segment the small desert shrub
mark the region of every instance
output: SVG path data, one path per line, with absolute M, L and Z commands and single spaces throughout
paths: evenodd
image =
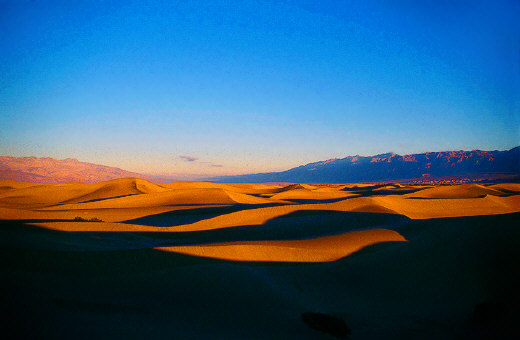
M 85 219 L 81 217 L 77 216 L 76 216 L 73 221 L 76 222 L 104 222 L 96 217 L 94 217 L 89 219 Z

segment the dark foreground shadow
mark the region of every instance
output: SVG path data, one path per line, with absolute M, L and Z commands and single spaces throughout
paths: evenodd
M 302 312 L 319 311 L 344 320 L 356 339 L 516 339 L 519 302 L 518 243 L 520 232 L 517 226 L 520 214 L 501 215 L 407 221 L 395 228 L 411 242 L 375 245 L 338 261 L 323 263 L 265 263 L 235 262 L 197 257 L 148 249 L 85 251 L 74 243 L 79 241 L 94 245 L 101 241 L 95 238 L 101 236 L 130 240 L 156 237 L 134 233 L 104 233 L 60 232 L 38 228 L 14 221 L 3 221 L 0 228 L 1 284 L 5 294 L 0 297 L 6 316 L 3 320 L 6 334 L 16 334 L 18 338 L 41 339 L 91 338 L 95 339 L 128 338 L 223 339 L 292 339 L 331 338 L 331 330 L 343 327 L 328 319 L 319 322 L 317 315 L 304 313 L 309 323 L 304 322 Z M 375 315 L 382 315 L 392 322 L 388 325 L 372 317 L 371 307 Z M 172 241 L 181 233 L 167 233 Z M 57 242 L 69 248 L 54 249 Z M 447 321 L 455 326 L 449 329 L 443 326 Z M 439 316 L 427 323 L 433 315 Z

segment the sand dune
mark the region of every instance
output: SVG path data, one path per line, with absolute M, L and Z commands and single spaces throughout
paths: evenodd
M 243 210 L 226 214 L 189 224 L 172 227 L 164 227 L 158 228 L 154 227 L 123 224 L 110 224 L 110 230 L 114 231 L 173 232 L 180 232 L 203 231 L 242 226 L 262 225 L 270 220 L 299 211 L 332 211 L 399 214 L 414 219 L 442 218 L 451 217 L 489 215 L 512 213 L 520 211 L 520 196 L 516 196 L 500 198 L 490 196 L 485 198 L 475 199 L 460 199 L 447 202 L 440 200 L 430 200 L 426 201 L 418 200 L 395 199 L 389 200 L 384 197 L 356 198 L 336 203 L 287 205 Z M 49 227 L 53 229 L 69 231 L 103 231 L 108 227 L 100 223 L 84 224 L 72 223 L 46 223 L 40 225 Z M 163 211 L 174 211 L 172 207 Z M 88 213 L 95 214 L 95 208 Z M 113 211 L 112 213 L 118 216 L 119 212 Z
M 276 193 L 280 193 L 289 191 L 298 190 L 310 190 L 315 189 L 315 187 L 311 185 L 305 184 L 289 184 L 291 185 L 284 186 L 280 188 L 275 191 Z
M 505 193 L 507 193 L 520 194 L 520 183 L 506 183 L 502 184 L 494 184 L 487 187 L 489 188 L 501 191 Z
M 159 214 L 172 211 L 196 209 L 207 207 L 204 205 L 193 205 L 191 206 L 164 206 L 132 208 L 114 208 L 92 209 L 62 209 L 46 209 L 31 210 L 7 208 L 0 208 L 0 216 L 6 220 L 47 220 L 51 221 L 62 220 L 72 220 L 76 217 L 80 217 L 84 219 L 97 218 L 107 222 L 120 222 L 134 219 L 146 216 Z M 79 225 L 76 223 L 70 223 L 73 227 Z M 215 205 L 216 208 L 222 205 Z M 70 230 L 75 230 L 71 226 Z
M 11 190 L 7 190 L 0 194 L 0 203 L 12 205 L 43 206 L 61 203 L 78 202 L 83 202 L 138 194 L 162 192 L 168 190 L 157 185 L 141 179 L 117 179 L 111 181 L 96 183 L 77 183 L 55 184 L 45 184 L 26 186 L 19 185 Z
M 175 227 L 179 231 L 198 231 L 247 225 L 261 225 L 272 219 L 298 211 L 309 210 L 320 210 L 362 212 L 372 213 L 389 212 L 403 215 L 415 219 L 435 218 L 513 213 L 520 211 L 520 196 L 502 197 L 489 197 L 474 199 L 460 199 L 447 201 L 443 200 L 422 200 L 408 199 L 397 196 L 390 197 L 364 197 L 348 199 L 338 202 L 330 203 L 303 204 L 268 207 L 235 212 L 191 224 Z
M 12 180 L 4 179 L 0 179 L 0 192 L 2 192 L 8 190 L 23 188 L 28 187 L 40 185 L 37 183 L 21 182 Z
M 422 190 L 416 193 L 411 194 L 407 197 L 418 198 L 435 198 L 450 199 L 477 198 L 482 197 L 486 195 L 501 196 L 508 195 L 499 189 L 499 187 L 486 187 L 481 185 L 475 184 L 463 184 L 456 186 L 441 186 Z
M 271 199 L 288 200 L 294 199 L 317 200 L 325 200 L 341 198 L 345 198 L 353 195 L 350 194 L 345 194 L 344 192 L 332 191 L 315 190 L 301 189 L 292 189 L 294 190 L 284 191 L 276 194 L 270 197 Z
M 309 240 L 287 241 L 259 241 L 226 243 L 205 245 L 162 247 L 154 248 L 160 250 L 197 256 L 214 258 L 235 261 L 257 261 L 280 262 L 325 262 L 334 261 L 349 255 L 369 245 L 391 241 L 406 241 L 405 237 L 394 231 L 383 229 L 373 229 L 364 231 L 356 231 L 343 234 L 318 238 Z
M 229 192 L 234 192 L 246 194 L 266 194 L 275 192 L 279 190 L 280 186 L 276 185 L 255 184 L 243 183 L 226 184 L 205 182 L 177 182 L 173 183 L 169 183 L 161 184 L 163 187 L 176 190 L 181 189 L 221 189 L 225 190 Z
M 428 188 L 409 194 L 400 195 L 380 194 L 382 192 L 407 189 L 407 186 L 372 186 L 375 195 L 360 197 L 354 192 L 344 192 L 342 186 L 332 187 L 301 186 L 235 185 L 204 183 L 174 183 L 162 185 L 156 185 L 141 179 L 123 179 L 100 183 L 86 184 L 80 183 L 37 185 L 27 185 L 15 182 L 4 182 L 6 187 L 0 195 L 0 216 L 5 219 L 71 220 L 76 216 L 87 218 L 95 217 L 110 222 L 120 222 L 145 216 L 183 209 L 196 209 L 206 206 L 232 206 L 237 204 L 260 205 L 258 208 L 235 211 L 195 222 L 168 228 L 161 228 L 161 231 L 200 231 L 251 225 L 261 225 L 272 219 L 299 211 L 332 211 L 398 214 L 417 219 L 453 217 L 511 213 L 520 211 L 520 195 L 513 195 L 516 186 L 511 184 L 490 186 L 474 185 L 446 186 Z M 250 194 L 251 190 L 266 192 L 279 192 L 269 197 L 261 194 Z M 102 232 L 102 225 L 88 227 Z M 128 225 L 121 225 L 120 230 L 124 231 L 128 229 Z M 357 185 L 365 190 L 371 186 Z M 307 203 L 295 204 L 300 199 Z M 328 203 L 320 203 L 325 200 L 333 200 Z M 117 226 L 111 226 L 112 230 L 116 230 Z

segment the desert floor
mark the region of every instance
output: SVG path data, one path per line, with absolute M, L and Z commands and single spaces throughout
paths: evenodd
M 5 311 L 0 325 L 16 338 L 47 339 L 143 338 L 158 339 L 331 339 L 335 336 L 356 339 L 517 339 L 520 304 L 520 184 L 428 186 L 350 184 L 346 185 L 280 185 L 189 183 L 154 184 L 140 179 L 120 179 L 101 183 L 39 184 L 0 180 L 0 209 L 2 305 Z M 343 320 L 351 332 L 337 325 L 337 319 Z

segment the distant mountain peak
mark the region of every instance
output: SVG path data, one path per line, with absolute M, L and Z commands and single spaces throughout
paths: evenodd
M 389 153 L 380 154 L 373 156 L 370 157 L 372 158 L 387 158 L 396 156 L 400 156 L 399 155 L 393 152 L 389 152 Z

